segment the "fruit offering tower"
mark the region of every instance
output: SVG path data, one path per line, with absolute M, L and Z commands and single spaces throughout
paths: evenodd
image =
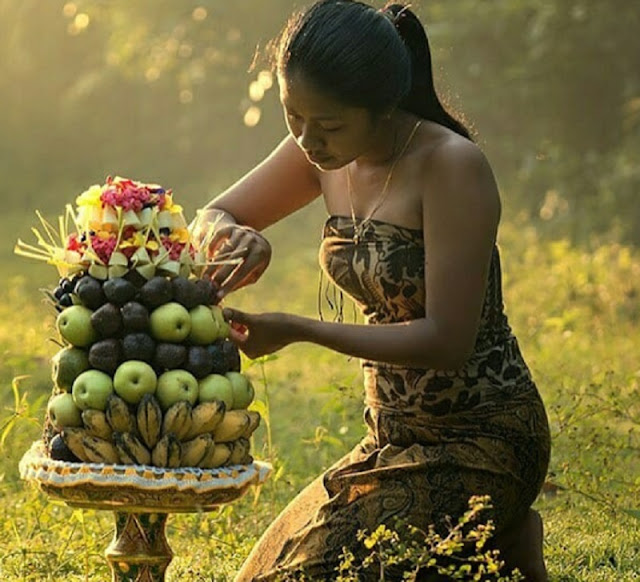
M 155 185 L 117 177 L 93 186 L 77 197 L 76 206 L 68 205 L 56 228 L 39 215 L 42 229 L 34 229 L 38 245 L 18 241 L 16 253 L 55 264 L 61 277 L 56 288 L 44 291 L 57 313 L 56 332 L 60 349 L 52 359 L 52 392 L 47 408 L 43 438 L 49 455 L 56 460 L 87 463 L 148 465 L 158 467 L 198 467 L 206 469 L 252 463 L 249 438 L 261 422 L 259 413 L 248 409 L 255 395 L 250 379 L 241 372 L 239 351 L 229 339 L 229 327 L 222 314 L 213 282 L 201 276 L 210 264 L 207 255 L 193 244 L 181 207 L 174 202 L 172 192 Z M 207 249 L 206 239 L 199 247 Z

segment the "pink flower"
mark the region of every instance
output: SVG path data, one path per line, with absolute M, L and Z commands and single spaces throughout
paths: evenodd
M 91 244 L 94 251 L 103 264 L 107 264 L 116 246 L 116 237 L 103 238 L 98 235 L 93 235 L 91 238 Z

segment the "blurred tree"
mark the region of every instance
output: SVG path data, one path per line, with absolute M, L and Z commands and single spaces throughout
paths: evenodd
M 3 96 L 0 131 L 11 138 L 0 145 L 0 167 L 16 190 L 36 193 L 42 184 L 83 185 L 113 171 L 174 184 L 189 182 L 219 188 L 260 159 L 284 132 L 272 77 L 258 69 L 247 73 L 256 51 L 274 37 L 290 12 L 304 3 L 286 0 L 222 2 L 211 0 L 172 1 L 168 0 L 80 0 L 72 1 L 0 0 L 0 89 Z M 640 181 L 640 169 L 635 160 L 640 144 L 640 17 L 637 3 L 615 0 L 415 0 L 412 4 L 426 25 L 433 49 L 437 83 L 453 105 L 464 111 L 495 166 L 510 212 L 523 211 L 554 233 L 569 232 L 579 239 L 612 229 L 629 240 L 640 241 L 640 207 L 634 202 Z M 16 204 L 32 207 L 36 203 L 28 196 Z
M 435 23 L 434 35 L 439 45 L 451 48 L 438 55 L 456 89 L 463 97 L 464 109 L 480 131 L 479 137 L 496 161 L 504 185 L 517 200 L 516 208 L 525 210 L 560 229 L 568 229 L 576 238 L 585 239 L 592 229 L 603 230 L 614 228 L 625 237 L 640 242 L 640 210 L 635 202 L 640 184 L 640 167 L 633 161 L 640 145 L 640 29 L 640 11 L 637 3 L 614 0 L 497 0 L 489 2 L 459 0 L 454 3 L 418 3 L 431 6 L 428 21 Z

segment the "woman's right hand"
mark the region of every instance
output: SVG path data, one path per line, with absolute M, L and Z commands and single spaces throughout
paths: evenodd
M 208 244 L 206 255 L 211 264 L 205 269 L 204 276 L 215 282 L 219 289 L 218 295 L 220 299 L 231 292 L 257 281 L 269 265 L 272 253 L 271 246 L 263 235 L 251 227 L 237 224 L 231 215 L 218 209 L 205 209 L 199 213 L 191 228 L 197 245 Z M 212 226 L 214 230 L 209 237 L 208 233 Z

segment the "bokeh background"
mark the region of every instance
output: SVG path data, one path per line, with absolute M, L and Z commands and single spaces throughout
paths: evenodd
M 436 84 L 443 99 L 468 123 L 495 170 L 503 199 L 502 250 L 506 309 L 549 411 L 554 450 L 544 496 L 536 503 L 548 526 L 545 548 L 553 580 L 589 582 L 636 580 L 640 565 L 637 531 L 640 490 L 640 371 L 639 367 L 640 277 L 640 2 L 636 0 L 414 0 L 411 5 L 425 23 L 431 42 Z M 268 46 L 293 10 L 307 3 L 293 0 L 0 0 L 0 367 L 0 579 L 5 580 L 100 580 L 108 575 L 101 555 L 112 531 L 109 517 L 55 505 L 19 481 L 18 459 L 39 434 L 50 386 L 50 358 L 58 350 L 53 332 L 54 314 L 39 289 L 54 287 L 58 278 L 54 268 L 13 255 L 17 238 L 33 243 L 36 208 L 53 221 L 88 186 L 116 174 L 171 187 L 188 216 L 262 160 L 286 133 L 275 80 L 269 71 Z M 275 473 L 263 492 L 212 516 L 176 516 L 170 527 L 176 553 L 170 580 L 230 580 L 259 534 L 296 492 L 353 446 L 362 434 L 361 377 L 357 362 L 314 346 L 295 344 L 266 362 L 244 362 L 269 422 L 254 444 L 256 455 L 273 463 Z M 291 311 L 317 317 L 318 281 L 317 251 L 325 210 L 320 200 L 267 230 L 274 249 L 273 263 L 260 282 L 229 297 L 228 303 L 245 309 Z
M 36 208 L 54 214 L 86 186 L 114 173 L 154 181 L 173 188 L 190 213 L 262 159 L 285 133 L 274 80 L 267 72 L 266 48 L 292 10 L 306 4 L 290 0 L 183 1 L 159 0 L 80 0 L 76 1 L 0 0 L 0 194 L 4 215 L 11 214 L 11 234 L 23 234 Z M 636 203 L 640 181 L 640 35 L 640 5 L 634 0 L 416 0 L 411 4 L 425 23 L 431 41 L 437 86 L 444 99 L 472 125 L 498 176 L 508 217 L 524 216 L 546 232 L 583 242 L 593 235 L 614 235 L 636 243 L 640 241 L 640 206 Z M 4 245 L 2 258 L 12 251 Z

